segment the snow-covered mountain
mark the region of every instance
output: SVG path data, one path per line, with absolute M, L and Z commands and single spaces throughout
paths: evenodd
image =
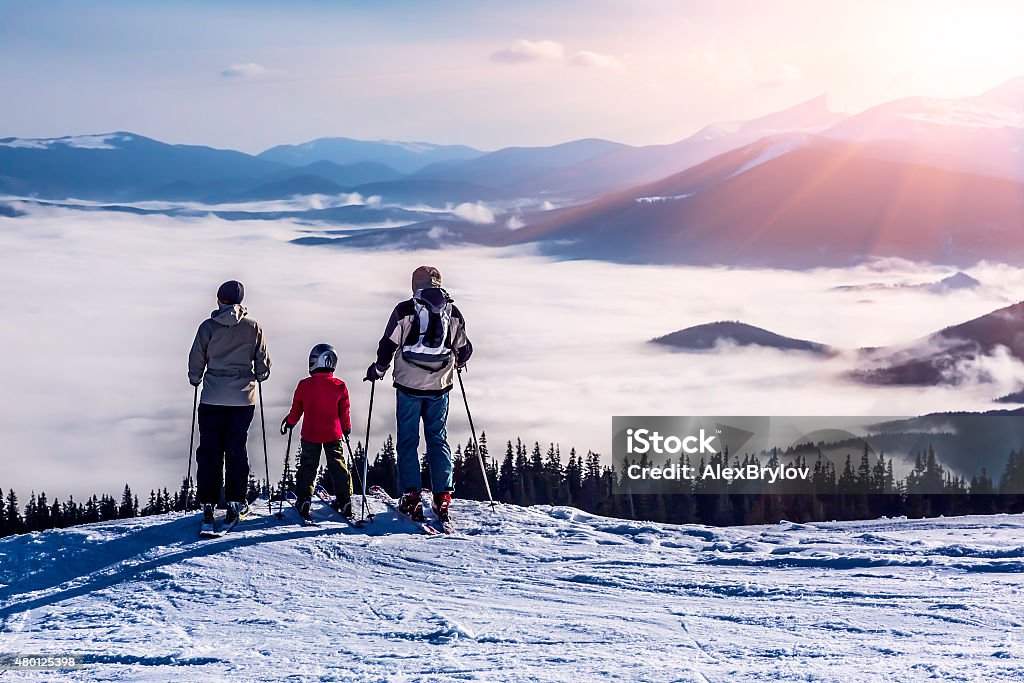
M 520 508 L 456 501 L 462 535 L 430 539 L 382 511 L 365 531 L 354 530 L 319 511 L 320 527 L 299 527 L 290 509 L 282 523 L 261 509 L 236 531 L 218 540 L 196 541 L 197 517 L 177 514 L 111 522 L 0 539 L 0 621 L 5 652 L 81 655 L 83 668 L 62 673 L 59 680 L 206 681 L 216 680 L 421 681 L 567 681 L 611 678 L 630 681 L 813 680 L 824 681 L 1015 680 L 1024 669 L 1018 576 L 1024 571 L 1024 516 L 1018 515 L 714 528 L 634 522 L 598 517 L 569 508 Z M 18 671 L 17 681 L 55 681 L 53 671 Z
M 470 160 L 440 162 L 421 169 L 415 176 L 427 179 L 478 183 L 494 188 L 504 188 L 527 182 L 536 177 L 590 161 L 619 150 L 634 149 L 630 146 L 601 139 L 582 139 L 554 145 L 538 147 L 507 147 Z M 563 188 L 552 188 L 557 192 Z
M 828 129 L 823 134 L 834 139 L 872 143 L 876 153 L 887 158 L 923 163 L 956 170 L 966 170 L 1024 181 L 1024 78 L 1013 80 L 978 96 L 953 99 L 910 97 L 878 105 L 849 118 Z
M 548 252 L 574 258 L 595 258 L 628 262 L 749 265 L 795 268 L 850 265 L 874 257 L 894 257 L 968 267 L 985 258 L 1005 262 L 1024 257 L 1024 184 L 1013 180 L 882 158 L 865 144 L 805 134 L 778 134 L 731 151 L 656 182 L 607 195 L 594 202 L 526 217 L 527 227 L 498 236 L 506 242 L 541 242 Z
M 692 167 L 717 156 L 750 144 L 765 137 L 788 133 L 814 133 L 822 131 L 845 119 L 848 115 L 833 98 L 823 95 L 778 112 L 774 112 L 748 121 L 713 123 L 684 139 L 671 144 L 621 148 L 591 159 L 530 178 L 519 185 L 521 193 L 541 192 L 573 196 L 594 195 L 658 180 Z
M 278 145 L 258 154 L 261 159 L 292 165 L 301 166 L 320 161 L 330 161 L 340 165 L 345 165 L 363 161 L 368 161 L 383 164 L 404 173 L 411 173 L 433 163 L 446 161 L 471 159 L 483 155 L 482 151 L 463 145 L 442 145 L 424 142 L 412 142 L 385 140 L 370 141 L 341 137 L 329 137 L 298 144 Z
M 253 185 L 255 181 L 282 169 L 281 165 L 235 151 L 192 145 L 173 145 L 129 132 L 44 139 L 0 138 L 0 193 L 61 198 L 73 197 L 103 199 L 163 198 L 177 194 L 193 198 L 200 192 L 240 190 Z

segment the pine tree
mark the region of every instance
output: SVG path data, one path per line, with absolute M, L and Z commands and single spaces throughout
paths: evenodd
M 126 484 L 123 491 L 120 505 L 118 506 L 117 515 L 120 518 L 130 518 L 135 516 L 134 512 L 133 495 L 128 484 Z
M 517 493 L 519 504 L 526 506 L 534 504 L 535 500 L 533 489 L 533 484 L 527 457 L 526 447 L 520 439 L 517 439 L 515 467 L 516 475 L 516 479 L 520 487 Z
M 19 534 L 25 532 L 25 525 L 19 509 L 19 503 L 15 491 L 9 488 L 5 516 L 7 533 L 12 534 Z
M 496 497 L 503 502 L 511 502 L 515 499 L 515 495 L 517 488 L 517 479 L 515 469 L 515 456 L 512 441 L 508 440 L 507 442 L 505 455 L 502 461 L 498 477 L 498 485 L 495 492 Z
M 63 509 L 56 497 L 50 507 L 49 520 L 50 528 L 65 528 L 67 525 L 64 519 Z
M 36 512 L 37 520 L 36 525 L 38 530 L 42 531 L 53 527 L 50 517 L 50 507 L 45 492 L 41 492 L 37 500 Z
M 32 491 L 30 495 L 30 499 L 24 510 L 24 522 L 25 526 L 28 531 L 36 531 L 40 530 L 38 525 L 37 506 L 37 499 L 34 491 Z
M 64 522 L 66 526 L 73 526 L 79 524 L 82 516 L 79 506 L 75 502 L 73 496 L 69 495 L 68 500 L 63 506 L 62 510 Z

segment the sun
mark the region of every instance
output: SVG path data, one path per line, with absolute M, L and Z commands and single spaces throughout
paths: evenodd
M 1020 40 L 1020 27 L 1024 26 L 1024 2 L 1011 1 L 999 3 L 972 2 L 936 3 L 927 11 L 908 18 L 908 24 L 905 28 L 905 45 L 917 64 L 918 75 L 923 80 L 935 81 L 967 92 L 991 85 L 992 81 L 1019 75 L 1024 71 L 1024 41 Z

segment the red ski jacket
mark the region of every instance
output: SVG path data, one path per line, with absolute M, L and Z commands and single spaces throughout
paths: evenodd
M 317 373 L 299 382 L 295 391 L 291 410 L 286 419 L 289 425 L 294 426 L 305 414 L 301 431 L 301 439 L 314 443 L 326 443 L 339 440 L 343 437 L 343 432 L 351 431 L 350 403 L 349 394 L 345 383 L 330 373 Z

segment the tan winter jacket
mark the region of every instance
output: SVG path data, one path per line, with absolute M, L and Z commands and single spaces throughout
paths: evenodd
M 257 322 L 247 317 L 247 310 L 242 304 L 223 305 L 199 326 L 189 357 L 188 378 L 193 385 L 203 382 L 201 402 L 210 405 L 235 406 L 255 405 L 256 380 L 263 381 L 269 378 L 271 365 L 262 329 Z

